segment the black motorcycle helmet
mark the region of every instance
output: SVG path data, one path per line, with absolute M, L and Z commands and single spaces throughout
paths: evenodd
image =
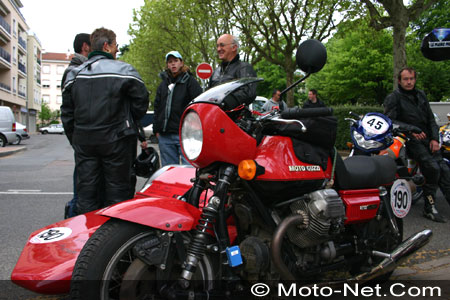
M 159 156 L 157 151 L 153 147 L 149 147 L 145 149 L 142 149 L 140 154 L 136 159 L 134 163 L 135 174 L 138 176 L 149 178 L 154 172 L 160 168 Z

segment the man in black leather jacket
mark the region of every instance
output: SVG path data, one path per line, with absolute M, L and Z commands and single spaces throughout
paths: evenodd
M 68 66 L 64 72 L 61 82 L 61 89 L 63 89 L 65 80 L 69 72 L 76 67 L 81 65 L 88 59 L 88 55 L 91 51 L 90 42 L 90 35 L 86 33 L 80 33 L 75 36 L 73 44 L 74 49 L 75 53 Z M 64 219 L 69 218 L 75 216 L 75 207 L 78 197 L 76 189 L 76 181 L 77 175 L 76 168 L 74 168 L 73 179 L 73 198 L 66 204 L 65 208 Z
M 448 173 L 448 169 L 443 161 L 440 153 L 439 140 L 439 129 L 436 123 L 427 98 L 424 92 L 415 88 L 416 78 L 416 73 L 414 69 L 410 68 L 404 68 L 399 72 L 398 77 L 399 87 L 394 92 L 387 96 L 384 102 L 385 114 L 394 121 L 405 126 L 412 125 L 420 128 L 421 133 L 413 133 L 414 138 L 409 140 L 405 145 L 409 155 L 419 163 L 422 173 L 425 177 L 426 183 L 423 187 L 425 204 L 423 213 L 425 217 L 437 222 L 446 222 L 445 218 L 440 215 L 435 206 L 436 192 L 439 185 L 449 201 L 449 190 L 450 182 L 442 182 L 447 180 L 448 176 L 440 176 L 441 170 Z
M 136 121 L 142 118 L 146 113 L 149 102 L 148 93 L 143 81 L 135 69 L 129 64 L 115 60 L 118 49 L 114 32 L 104 28 L 98 28 L 91 35 L 91 46 L 93 51 L 89 55 L 89 59 L 80 66 L 71 70 L 67 76 L 63 90 L 63 103 L 61 107 L 61 117 L 67 137 L 75 150 L 75 162 L 78 175 L 77 182 L 78 201 L 76 207 L 76 213 L 81 214 L 128 199 L 132 198 L 134 193 L 131 172 L 135 156 L 137 140 L 137 130 Z M 98 202 L 98 186 L 103 179 L 105 193 L 103 203 Z
M 210 88 L 220 84 L 241 78 L 252 77 L 257 77 L 256 73 L 251 65 L 247 62 L 241 61 L 238 53 L 239 45 L 237 38 L 229 34 L 223 34 L 217 41 L 217 52 L 221 63 L 218 68 L 215 69 L 210 79 L 209 84 Z M 254 101 L 256 94 L 256 84 L 250 84 L 243 87 L 231 95 L 227 96 L 224 100 L 224 109 L 229 110 L 234 108 L 242 104 L 249 104 Z

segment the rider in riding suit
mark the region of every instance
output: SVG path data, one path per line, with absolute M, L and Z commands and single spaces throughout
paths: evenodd
M 222 61 L 218 68 L 214 70 L 209 82 L 209 88 L 236 79 L 250 77 L 257 77 L 256 73 L 253 68 L 249 63 L 240 60 L 238 52 L 239 44 L 237 39 L 233 36 L 229 34 L 223 34 L 217 41 L 217 52 L 220 60 Z M 227 96 L 224 100 L 225 109 L 232 109 L 242 104 L 249 104 L 256 98 L 256 84 L 250 84 Z
M 439 185 L 447 200 L 450 204 L 450 177 L 448 168 L 442 158 L 439 146 L 439 136 L 438 127 L 436 123 L 426 95 L 423 91 L 416 89 L 415 85 L 416 81 L 416 73 L 414 69 L 410 68 L 403 68 L 398 75 L 398 89 L 388 95 L 384 102 L 385 114 L 397 123 L 407 125 L 415 125 L 423 131 L 419 133 L 413 133 L 414 138 L 407 141 L 406 146 L 409 156 L 418 162 L 426 181 L 423 187 L 425 205 L 423 213 L 425 217 L 437 222 L 446 222 L 445 218 L 439 214 L 435 206 L 436 192 Z

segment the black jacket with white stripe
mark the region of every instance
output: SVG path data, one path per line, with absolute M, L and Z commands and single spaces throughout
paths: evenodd
M 73 69 L 68 74 L 63 89 L 63 102 L 61 106 L 61 117 L 66 134 L 71 144 L 88 145 L 96 145 L 112 143 L 127 136 L 137 134 L 135 123 L 146 114 L 149 102 L 149 95 L 143 81 L 137 71 L 130 65 L 124 62 L 115 60 L 108 53 L 96 52 L 94 56 L 90 55 L 89 59 L 81 65 Z

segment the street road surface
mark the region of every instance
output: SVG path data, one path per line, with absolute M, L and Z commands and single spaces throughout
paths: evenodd
M 64 135 L 32 135 L 31 139 L 23 141 L 23 145 L 28 149 L 6 157 L 0 157 L 0 235 L 1 239 L 0 256 L 0 299 L 14 299 L 2 297 L 3 291 L 12 289 L 14 285 L 9 280 L 11 272 L 31 232 L 63 219 L 65 203 L 72 198 L 72 178 L 74 163 L 72 149 Z M 449 228 L 450 222 L 445 224 L 435 223 L 422 217 L 423 201 L 414 206 L 404 222 L 405 238 L 418 231 L 428 228 L 433 230 L 434 238 L 410 263 L 415 263 L 449 254 L 450 248 Z M 436 207 L 450 220 L 450 208 L 440 193 Z M 26 299 L 39 299 L 36 294 L 17 288 L 17 292 L 23 294 Z M 137 189 L 141 189 L 144 179 L 138 178 Z M 15 299 L 20 299 L 19 295 Z

